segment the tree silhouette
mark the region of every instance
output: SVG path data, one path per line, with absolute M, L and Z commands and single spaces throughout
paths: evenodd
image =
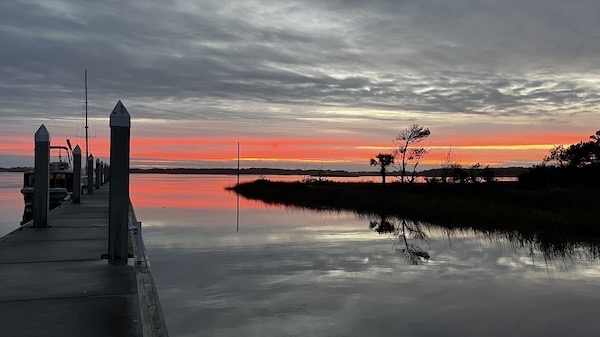
M 394 163 L 394 156 L 391 154 L 383 154 L 381 153 L 376 156 L 376 159 L 371 159 L 370 161 L 370 165 L 375 166 L 380 166 L 380 173 L 382 176 L 382 184 L 385 185 L 386 181 L 385 182 L 386 174 L 386 167 Z
M 380 234 L 391 234 L 395 236 L 399 239 L 396 247 L 396 252 L 403 256 L 407 261 L 413 265 L 420 265 L 426 262 L 430 259 L 430 255 L 427 251 L 423 250 L 419 244 L 421 242 L 428 243 L 429 240 L 425 232 L 421 227 L 418 221 L 408 221 L 405 219 L 400 219 L 393 217 L 389 217 L 384 214 L 378 216 L 375 220 L 371 220 L 369 224 L 369 228 L 373 229 Z
M 557 166 L 561 167 L 565 166 L 578 168 L 593 165 L 598 165 L 600 162 L 600 129 L 596 133 L 590 136 L 590 141 L 573 144 L 568 147 L 561 145 L 556 146 L 551 149 L 549 155 L 544 158 L 544 163 L 553 163 Z
M 549 153 L 545 158 L 544 156 L 543 162 L 546 164 L 551 163 L 555 166 L 559 166 L 561 167 L 565 165 L 565 159 L 567 158 L 564 158 L 563 154 L 565 150 L 564 146 L 561 144 L 562 145 L 557 145 L 550 149 Z
M 549 153 L 543 160 L 542 165 L 534 165 L 529 171 L 522 173 L 519 177 L 519 183 L 531 186 L 561 187 L 566 186 L 591 186 L 600 187 L 600 129 L 589 137 L 589 141 L 582 141 L 578 143 L 567 146 L 559 145 L 552 148 Z
M 496 179 L 494 170 L 487 165 L 481 170 L 480 177 L 487 183 L 492 183 Z
M 399 156 L 400 160 L 401 180 L 403 184 L 406 180 L 406 169 L 410 161 L 414 162 L 411 182 L 414 181 L 415 172 L 420 160 L 424 158 L 428 151 L 426 148 L 420 147 L 412 147 L 426 138 L 430 135 L 429 129 L 417 124 L 414 124 L 400 131 L 400 132 L 393 142 L 399 148 L 395 151 Z

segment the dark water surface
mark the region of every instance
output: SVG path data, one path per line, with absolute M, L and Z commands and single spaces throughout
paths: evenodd
M 23 173 L 14 173 L 0 172 L 0 238 L 19 227 L 20 221 L 21 223 L 24 207 L 24 203 L 23 196 L 20 191 L 23 186 Z
M 397 231 L 380 234 L 368 225 L 382 220 L 375 218 L 360 218 L 351 213 L 333 213 L 265 206 L 258 202 L 240 199 L 239 230 L 237 230 L 236 195 L 222 189 L 235 183 L 235 177 L 205 176 L 132 175 L 132 199 L 139 219 L 144 225 L 144 234 L 168 327 L 173 336 L 592 336 L 600 332 L 600 264 L 585 247 L 577 247 L 565 256 L 549 256 L 539 251 L 534 244 L 511 242 L 506 235 L 486 235 L 469 231 L 449 231 L 439 227 L 407 222 L 403 236 L 400 221 L 391 221 Z

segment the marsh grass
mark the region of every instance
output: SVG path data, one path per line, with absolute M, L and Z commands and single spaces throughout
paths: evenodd
M 515 183 L 473 184 L 403 184 L 395 183 L 384 185 L 373 183 L 346 183 L 325 181 L 316 183 L 296 182 L 279 182 L 263 180 L 238 184 L 230 189 L 249 199 L 260 200 L 267 203 L 319 209 L 326 209 L 352 211 L 361 214 L 374 214 L 392 216 L 433 223 L 449 228 L 470 228 L 489 231 L 518 231 L 524 238 L 535 238 L 545 243 L 584 242 L 600 245 L 600 190 L 591 188 L 551 189 L 522 189 Z

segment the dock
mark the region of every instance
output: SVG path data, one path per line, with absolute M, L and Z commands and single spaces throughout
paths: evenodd
M 130 257 L 125 264 L 114 264 L 105 258 L 108 250 L 109 222 L 109 185 L 84 196 L 86 201 L 79 204 L 68 203 L 51 211 L 48 218 L 49 228 L 34 228 L 31 222 L 0 239 L 0 335 L 4 337 L 20 336 L 55 336 L 59 337 L 82 336 L 168 336 L 146 254 L 138 257 L 134 230 L 130 232 Z M 130 226 L 137 222 L 132 207 L 130 210 Z

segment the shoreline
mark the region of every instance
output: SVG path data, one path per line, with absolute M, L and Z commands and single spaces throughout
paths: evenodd
M 291 169 L 265 168 L 244 168 L 239 170 L 240 175 L 300 175 L 304 176 L 325 178 L 330 177 L 381 177 L 380 173 L 376 171 L 349 171 L 343 170 Z M 149 174 L 201 174 L 238 175 L 238 170 L 235 168 L 135 168 L 130 168 L 130 173 Z M 528 170 L 528 168 L 518 167 L 502 167 L 493 169 L 497 178 L 498 177 L 515 178 Z M 421 171 L 416 173 L 416 177 L 438 177 L 442 175 L 442 169 L 432 169 Z M 18 167 L 4 168 L 0 167 L 0 173 L 5 172 L 24 172 L 33 170 L 33 167 Z M 389 172 L 388 177 L 395 177 L 397 172 Z
M 551 243 L 580 242 L 600 244 L 600 226 L 597 219 L 600 218 L 600 190 L 589 188 L 533 189 L 522 188 L 515 182 L 498 182 L 491 184 L 474 184 L 470 185 L 452 184 L 409 184 L 391 183 L 384 186 L 377 183 L 351 183 L 329 182 L 316 183 L 292 182 L 274 182 L 266 180 L 257 180 L 227 188 L 246 198 L 261 201 L 266 203 L 320 210 L 349 211 L 362 215 L 393 216 L 440 225 L 449 228 L 468 228 L 485 231 L 518 232 L 525 237 Z

